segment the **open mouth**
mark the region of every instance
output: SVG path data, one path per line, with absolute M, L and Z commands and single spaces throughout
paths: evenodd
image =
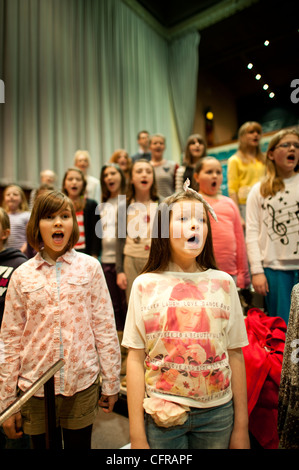
M 293 155 L 288 155 L 287 158 L 288 161 L 293 161 L 291 162 L 295 161 L 295 156 Z
M 54 233 L 53 233 L 52 237 L 54 241 L 59 242 L 63 240 L 64 236 L 65 235 L 61 232 L 56 232 Z
M 214 188 L 217 186 L 217 182 L 215 180 L 214 183 L 213 181 L 211 185 L 213 189 Z
M 186 246 L 188 248 L 198 248 L 199 246 L 200 240 L 198 236 L 197 235 L 193 235 L 187 239 Z

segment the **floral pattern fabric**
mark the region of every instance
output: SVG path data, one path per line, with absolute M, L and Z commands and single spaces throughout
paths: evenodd
M 24 391 L 62 357 L 65 361 L 63 368 L 55 374 L 55 393 L 70 396 L 89 387 L 96 379 L 100 371 L 102 376 L 102 394 L 112 395 L 119 391 L 120 352 L 112 305 L 100 263 L 90 256 L 70 250 L 57 260 L 56 266 L 48 264 L 39 253 L 33 258 L 19 267 L 12 275 L 7 293 L 6 304 L 1 331 L 2 357 L 0 368 L 0 394 L 1 410 L 5 409 L 15 399 L 17 386 Z M 43 397 L 43 386 L 35 395 Z

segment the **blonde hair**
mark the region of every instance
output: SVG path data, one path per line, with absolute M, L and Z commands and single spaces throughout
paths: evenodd
M 163 134 L 159 133 L 155 133 L 157 134 L 152 134 L 149 138 L 149 143 L 150 145 L 152 141 L 154 138 L 158 138 L 157 137 L 162 139 L 166 147 L 166 138 Z
M 269 158 L 269 153 L 272 152 L 282 139 L 287 135 L 295 135 L 299 138 L 299 130 L 294 128 L 292 129 L 285 129 L 278 132 L 273 136 L 269 142 L 268 147 L 266 154 L 266 177 L 262 180 L 260 190 L 261 195 L 265 198 L 269 196 L 274 196 L 278 191 L 282 191 L 285 187 L 283 179 L 279 175 L 278 177 L 276 166 L 274 161 Z M 299 172 L 299 164 L 295 168 L 295 172 Z
M 80 149 L 76 151 L 74 157 L 74 162 L 76 165 L 77 160 L 79 156 L 79 155 L 83 154 L 86 158 L 87 157 L 89 165 L 91 161 L 89 152 L 86 150 L 80 150 Z
M 8 184 L 10 185 L 6 186 L 3 192 L 3 203 L 2 205 L 6 212 L 8 209 L 4 199 L 5 199 L 5 195 L 8 189 L 13 187 L 16 188 L 19 193 L 19 194 L 21 197 L 21 202 L 19 208 L 22 212 L 27 211 L 28 211 L 28 203 L 26 197 L 26 196 L 23 190 L 19 185 L 15 184 Z
M 245 164 L 249 162 L 249 159 L 247 157 L 246 146 L 242 141 L 242 136 L 251 131 L 256 131 L 260 134 L 262 134 L 262 127 L 258 122 L 252 121 L 248 121 L 243 124 L 239 129 L 238 134 L 239 144 L 237 152 L 237 154 Z M 259 161 L 264 163 L 265 159 L 265 155 L 264 154 L 261 150 L 260 145 L 257 146 L 255 158 Z

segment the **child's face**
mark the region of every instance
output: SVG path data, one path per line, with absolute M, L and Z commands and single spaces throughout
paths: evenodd
M 162 157 L 165 149 L 165 142 L 163 138 L 159 136 L 153 136 L 150 143 L 150 150 L 152 154 L 152 156 L 157 157 Z
M 179 266 L 192 269 L 196 267 L 196 258 L 202 251 L 204 247 L 208 233 L 207 216 L 203 205 L 200 201 L 192 200 L 187 200 L 174 203 L 170 217 L 169 234 L 169 239 L 171 251 L 171 260 Z
M 153 169 L 150 163 L 142 162 L 136 162 L 134 165 L 132 172 L 132 177 L 131 181 L 135 188 L 135 192 L 136 190 L 145 191 L 149 191 L 153 183 Z
M 17 187 L 13 186 L 12 186 L 5 190 L 4 196 L 4 200 L 7 210 L 7 212 L 15 212 L 19 210 L 21 205 L 22 199 L 21 195 Z
M 104 182 L 106 185 L 108 190 L 109 190 L 111 197 L 114 197 L 118 195 L 120 189 L 121 181 L 121 175 L 117 169 L 113 167 L 108 167 L 104 170 L 103 177 Z
M 259 144 L 261 138 L 261 134 L 259 130 L 253 128 L 249 128 L 240 138 L 240 141 L 244 144 L 252 147 L 256 147 L 257 148 Z
M 199 191 L 204 194 L 212 196 L 215 196 L 218 192 L 223 180 L 222 169 L 220 162 L 215 159 L 206 161 L 203 166 L 199 173 L 194 173 L 194 177 L 195 181 L 199 184 Z
M 274 162 L 278 176 L 285 178 L 289 178 L 295 174 L 294 170 L 299 160 L 299 148 L 294 147 L 299 145 L 299 140 L 297 136 L 293 134 L 288 134 L 283 137 L 276 146 L 274 150 L 268 152 L 268 158 Z
M 117 161 L 117 163 L 122 170 L 125 171 L 128 169 L 128 158 L 126 153 L 124 152 L 123 152 L 119 154 Z
M 56 261 L 57 258 L 67 251 L 68 247 L 68 243 L 73 230 L 73 219 L 71 210 L 69 206 L 58 212 L 43 219 L 40 219 L 39 226 L 40 234 L 44 244 L 44 249 L 52 259 Z
M 149 135 L 146 133 L 142 133 L 139 135 L 138 142 L 139 146 L 143 149 L 147 149 L 149 145 Z
M 199 159 L 203 155 L 205 147 L 204 144 L 196 139 L 191 143 L 189 145 L 189 150 L 191 154 L 193 159 L 195 160 Z
M 71 199 L 75 199 L 79 197 L 81 194 L 83 187 L 84 183 L 82 179 L 81 174 L 74 170 L 70 170 L 72 171 L 69 171 L 65 179 L 64 187 L 68 194 L 68 195 Z
M 77 155 L 76 161 L 75 163 L 78 168 L 84 173 L 86 172 L 89 167 L 89 159 L 84 153 Z

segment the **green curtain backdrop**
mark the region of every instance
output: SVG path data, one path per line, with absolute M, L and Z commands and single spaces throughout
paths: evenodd
M 89 150 L 92 161 L 90 173 L 98 177 L 101 168 L 116 148 L 126 148 L 131 155 L 137 150 L 136 135 L 139 130 L 148 129 L 150 133 L 161 132 L 166 136 L 167 142 L 166 158 L 178 161 L 182 148 L 181 144 L 192 130 L 196 92 L 197 70 L 193 62 L 198 60 L 197 41 L 194 37 L 171 42 L 157 32 L 121 0 L 0 0 L 0 78 L 5 82 L 5 103 L 0 105 L 0 184 L 3 186 L 11 182 L 17 182 L 25 188 L 37 186 L 41 169 L 51 168 L 57 173 L 59 184 L 67 167 L 73 164 L 73 155 L 78 148 Z M 188 49 L 182 64 L 181 48 Z M 169 77 L 177 74 L 171 81 Z
M 192 130 L 196 105 L 197 78 L 198 76 L 198 48 L 200 37 L 197 31 L 190 31 L 183 36 L 173 40 L 169 47 L 169 72 L 171 93 L 175 117 L 176 127 L 181 148 L 184 149 L 186 143 L 186 139 Z

